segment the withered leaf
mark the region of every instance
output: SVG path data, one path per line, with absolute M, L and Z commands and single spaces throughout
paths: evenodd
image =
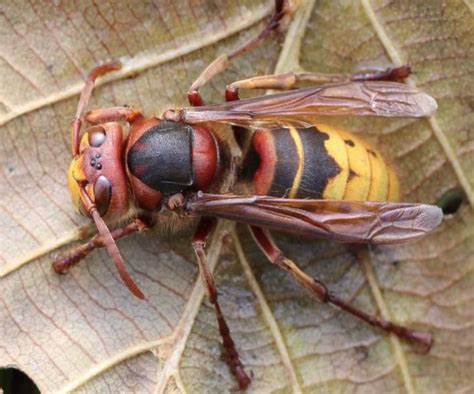
M 0 6 L 1 55 L 0 148 L 0 367 L 14 366 L 26 372 L 44 392 L 159 391 L 228 392 L 237 386 L 221 356 L 221 346 L 213 311 L 206 301 L 189 245 L 189 233 L 172 237 L 153 231 L 118 242 L 123 255 L 148 298 L 144 303 L 129 295 L 105 252 L 96 253 L 62 277 L 51 271 L 51 261 L 93 227 L 75 213 L 70 201 L 65 175 L 70 159 L 69 128 L 85 75 L 98 63 L 121 59 L 125 69 L 106 78 L 94 93 L 90 108 L 128 104 L 158 116 L 164 109 L 184 104 L 187 87 L 210 61 L 258 33 L 273 10 L 273 1 L 182 1 L 119 2 L 3 2 Z M 225 85 L 237 79 L 270 72 L 300 69 L 332 73 L 410 63 L 415 72 L 408 82 L 436 97 L 440 110 L 429 120 L 332 119 L 373 143 L 394 164 L 401 179 L 404 200 L 433 203 L 455 187 L 467 196 L 459 211 L 446 219 L 439 229 L 420 242 L 402 247 L 372 248 L 357 262 L 349 247 L 333 242 L 278 237 L 283 250 L 311 275 L 327 283 L 331 289 L 358 306 L 408 326 L 432 331 L 436 342 L 427 356 L 331 307 L 319 304 L 285 274 L 265 261 L 245 230 L 224 222 L 208 246 L 209 258 L 216 271 L 222 306 L 243 361 L 254 377 L 249 391 L 312 392 L 468 392 L 473 390 L 474 341 L 472 300 L 474 296 L 474 236 L 472 206 L 474 202 L 474 97 L 474 22 L 470 2 L 381 1 L 306 1 L 290 28 L 287 42 L 275 37 L 237 63 L 203 90 L 207 102 L 221 102 Z

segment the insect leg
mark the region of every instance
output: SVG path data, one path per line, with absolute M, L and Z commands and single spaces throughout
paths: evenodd
M 77 246 L 62 257 L 53 262 L 53 268 L 56 273 L 65 273 L 68 269 L 81 261 L 94 250 L 105 246 L 103 238 L 100 234 L 95 234 L 87 243 Z M 124 226 L 116 229 L 111 232 L 113 239 L 116 240 L 137 232 L 145 231 L 153 226 L 153 224 L 149 217 L 143 216 L 134 219 Z
M 220 73 L 226 70 L 231 61 L 241 56 L 247 52 L 257 47 L 274 31 L 278 28 L 282 19 L 286 14 L 291 12 L 287 3 L 287 0 L 275 0 L 275 12 L 272 18 L 258 36 L 245 43 L 230 53 L 219 56 L 213 62 L 207 66 L 204 70 L 192 84 L 187 93 L 189 103 L 193 106 L 199 106 L 203 105 L 203 100 L 198 90 L 211 79 Z
M 218 300 L 218 295 L 216 286 L 213 275 L 210 271 L 206 255 L 204 250 L 205 242 L 208 236 L 214 228 L 216 223 L 215 219 L 202 218 L 200 222 L 193 238 L 192 244 L 196 257 L 202 281 L 205 287 L 210 301 L 214 306 L 220 334 L 222 338 L 226 360 L 233 374 L 237 379 L 240 389 L 243 390 L 249 385 L 251 381 L 245 371 L 241 362 L 229 329 L 221 310 Z
M 299 72 L 300 73 L 291 72 L 282 74 L 257 76 L 252 78 L 237 81 L 227 86 L 225 92 L 226 101 L 232 101 L 239 100 L 238 89 L 264 89 L 287 90 L 295 88 L 298 83 L 303 82 L 307 82 L 315 84 L 329 84 L 361 81 L 374 81 L 379 80 L 394 81 L 398 81 L 409 76 L 411 72 L 410 66 L 405 65 L 397 68 L 389 68 L 383 71 L 351 74 L 333 74 L 321 73 Z
M 85 118 L 89 123 L 93 124 L 97 124 L 109 122 L 114 121 L 124 121 L 128 123 L 132 123 L 138 119 L 143 118 L 142 112 L 130 107 L 112 107 L 110 108 L 102 108 L 90 111 L 86 114 Z
M 428 332 L 414 331 L 407 328 L 376 317 L 365 312 L 345 302 L 330 292 L 324 284 L 316 279 L 312 278 L 305 273 L 292 261 L 285 257 L 281 251 L 276 245 L 270 234 L 266 230 L 251 225 L 250 230 L 257 244 L 272 263 L 289 272 L 299 284 L 305 287 L 318 297 L 323 302 L 330 303 L 366 322 L 371 325 L 392 333 L 405 340 L 423 345 L 426 350 L 429 350 L 433 342 L 432 334 Z

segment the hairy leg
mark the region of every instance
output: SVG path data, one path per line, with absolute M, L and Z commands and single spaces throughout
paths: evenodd
M 224 54 L 216 58 L 212 63 L 207 66 L 204 70 L 192 84 L 187 93 L 189 103 L 193 106 L 199 106 L 203 105 L 203 101 L 199 91 L 199 89 L 215 76 L 227 69 L 231 61 L 240 57 L 246 53 L 259 46 L 273 31 L 277 30 L 283 17 L 289 13 L 291 13 L 287 0 L 275 0 L 275 13 L 260 34 L 228 54 Z
M 237 380 L 241 390 L 247 388 L 251 381 L 248 375 L 247 375 L 241 362 L 229 329 L 221 310 L 218 300 L 218 294 L 214 278 L 210 270 L 204 248 L 206 240 L 215 227 L 215 219 L 202 218 L 194 235 L 192 244 L 196 257 L 202 281 L 206 289 L 209 300 L 214 307 L 221 337 L 223 341 L 224 353 L 226 361 Z
M 305 273 L 292 261 L 284 256 L 280 249 L 276 245 L 268 231 L 259 227 L 251 226 L 250 230 L 257 244 L 271 262 L 281 268 L 289 272 L 295 280 L 319 298 L 321 302 L 330 303 L 351 314 L 371 325 L 380 328 L 405 340 L 423 345 L 426 350 L 429 350 L 433 342 L 432 334 L 428 332 L 416 331 L 407 328 L 379 318 L 365 312 L 342 300 L 332 293 L 327 288 L 323 283 L 316 279 L 312 278 Z
M 86 243 L 78 246 L 69 251 L 68 253 L 53 262 L 53 268 L 56 273 L 65 273 L 70 268 L 81 261 L 97 248 L 101 248 L 105 246 L 104 239 L 100 234 L 96 234 Z M 134 219 L 122 227 L 112 230 L 111 234 L 114 240 L 120 239 L 136 232 L 144 231 L 152 227 L 153 225 L 152 221 L 147 217 L 143 216 Z
M 132 123 L 138 119 L 143 118 L 141 112 L 130 107 L 112 107 L 110 108 L 102 108 L 90 111 L 86 114 L 85 118 L 89 123 L 93 124 L 97 124 L 109 122 L 114 121 L 124 121 L 128 123 Z
M 375 81 L 379 80 L 392 81 L 397 81 L 406 78 L 410 75 L 411 69 L 408 65 L 395 68 L 389 68 L 383 71 L 351 74 L 334 74 L 303 72 L 298 73 L 292 72 L 273 75 L 264 75 L 237 81 L 227 86 L 225 92 L 226 101 L 234 101 L 239 100 L 238 90 L 242 89 L 264 89 L 287 90 L 295 88 L 299 82 L 309 82 L 315 84 L 329 84 L 349 82 Z

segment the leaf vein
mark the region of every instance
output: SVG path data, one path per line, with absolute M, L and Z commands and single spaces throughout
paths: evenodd
M 258 302 L 264 318 L 275 341 L 275 343 L 282 359 L 283 364 L 287 372 L 290 384 L 294 393 L 301 393 L 302 390 L 297 378 L 295 366 L 293 364 L 286 344 L 277 322 L 269 305 L 266 300 L 262 290 L 255 277 L 248 261 L 244 253 L 239 239 L 237 234 L 234 229 L 231 233 L 235 249 L 237 253 L 238 259 L 243 268 L 244 273 L 246 277 L 250 287 Z
M 453 148 L 449 142 L 447 137 L 440 126 L 435 116 L 431 116 L 428 121 L 434 134 L 446 155 L 461 185 L 465 192 L 471 206 L 474 206 L 474 193 L 457 157 Z M 400 52 L 396 47 L 385 31 L 377 16 L 371 6 L 368 0 L 362 0 L 362 4 L 367 15 L 380 41 L 387 52 L 392 62 L 397 66 L 402 66 L 405 62 Z M 412 77 L 407 82 L 411 87 L 416 87 Z

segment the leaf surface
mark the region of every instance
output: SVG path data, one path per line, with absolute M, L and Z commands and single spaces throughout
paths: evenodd
M 14 366 L 26 372 L 43 391 L 229 392 L 237 386 L 221 356 L 221 345 L 213 310 L 206 300 L 191 251 L 189 229 L 170 238 L 165 218 L 155 230 L 119 241 L 119 246 L 131 271 L 148 297 L 145 303 L 133 298 L 122 284 L 106 252 L 97 252 L 62 277 L 52 272 L 50 262 L 93 229 L 88 222 L 74 212 L 67 189 L 65 174 L 70 161 L 69 128 L 85 75 L 99 63 L 119 59 L 125 64 L 124 69 L 103 79 L 95 91 L 89 108 L 129 104 L 149 115 L 160 115 L 164 109 L 185 104 L 185 93 L 191 82 L 210 61 L 257 34 L 272 11 L 272 1 L 201 1 L 138 2 L 132 6 L 99 2 L 5 2 L 0 5 L 1 56 L 0 93 L 0 367 Z M 244 364 L 254 377 L 249 391 L 310 392 L 468 392 L 473 389 L 474 319 L 474 231 L 473 227 L 474 179 L 473 93 L 474 58 L 472 5 L 468 2 L 322 1 L 306 1 L 289 28 L 287 40 L 273 38 L 237 62 L 202 90 L 207 102 L 221 102 L 225 85 L 237 79 L 270 72 L 302 69 L 323 72 L 352 72 L 365 67 L 411 64 L 415 71 L 409 83 L 435 96 L 440 110 L 429 120 L 330 119 L 374 144 L 397 169 L 405 201 L 434 203 L 455 187 L 467 196 L 459 211 L 447 218 L 438 230 L 420 242 L 401 247 L 370 248 L 358 260 L 350 248 L 334 242 L 277 237 L 283 251 L 312 276 L 324 281 L 331 289 L 363 309 L 434 334 L 435 345 L 427 356 L 331 307 L 318 303 L 281 271 L 266 262 L 245 229 L 223 221 L 208 246 L 209 259 L 215 270 L 222 306 Z

